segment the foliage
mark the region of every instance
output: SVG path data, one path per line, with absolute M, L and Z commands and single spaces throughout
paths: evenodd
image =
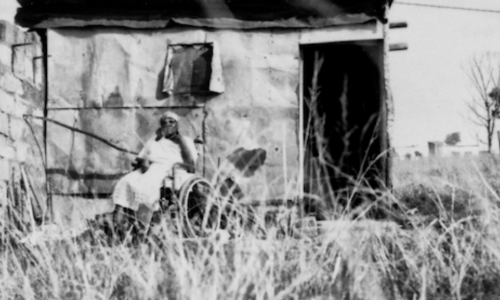
M 500 197 L 500 162 L 494 158 L 487 157 L 468 160 L 451 159 L 410 161 L 396 161 L 394 171 L 394 191 L 381 194 L 376 204 L 379 208 L 390 207 L 390 213 L 383 222 L 367 220 L 362 213 L 353 220 L 351 216 L 344 216 L 324 225 L 323 235 L 279 234 L 278 225 L 268 227 L 265 239 L 248 230 L 232 240 L 224 240 L 217 236 L 205 239 L 185 240 L 173 234 L 165 227 L 161 227 L 156 236 L 162 243 L 150 239 L 136 246 L 104 244 L 95 230 L 77 238 L 67 237 L 45 240 L 35 244 L 22 240 L 24 234 L 2 220 L 2 247 L 0 251 L 0 297 L 8 299 L 212 299 L 313 299 L 498 299 L 500 292 L 499 272 L 500 234 Z
M 497 58 L 491 54 L 475 55 L 471 60 L 467 73 L 472 84 L 472 88 L 474 92 L 470 102 L 466 103 L 472 115 L 472 122 L 486 130 L 486 141 L 482 140 L 488 147 L 488 152 L 491 152 L 496 120 L 500 105 L 498 93 L 497 81 L 500 77 L 500 66 Z
M 453 146 L 460 142 L 461 140 L 460 132 L 455 132 L 448 134 L 445 139 L 445 144 L 450 145 L 448 146 Z

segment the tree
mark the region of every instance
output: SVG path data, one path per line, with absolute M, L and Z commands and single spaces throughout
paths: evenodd
M 448 146 L 453 146 L 460 142 L 461 140 L 460 132 L 455 132 L 448 134 L 445 139 L 445 144 L 450 145 Z
M 500 100 L 500 90 L 497 86 L 497 81 L 499 78 L 499 63 L 492 54 L 475 55 L 471 60 L 467 70 L 467 74 L 472 84 L 474 92 L 470 102 L 467 104 L 472 114 L 472 120 L 475 124 L 484 128 L 487 134 L 487 141 L 480 140 L 487 145 L 489 154 L 491 152 L 496 120 L 499 116 Z

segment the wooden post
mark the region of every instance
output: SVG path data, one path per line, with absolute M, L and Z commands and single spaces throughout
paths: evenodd
M 390 44 L 389 47 L 389 51 L 403 51 L 408 49 L 408 45 L 405 43 L 397 43 L 393 44 Z
M 391 29 L 406 28 L 408 27 L 408 23 L 404 21 L 400 21 L 402 22 L 393 22 L 389 23 L 389 28 Z
M 303 96 L 304 90 L 304 63 L 303 50 L 301 47 L 300 51 L 299 68 L 299 121 L 298 136 L 299 158 L 298 190 L 298 197 L 297 204 L 299 207 L 298 212 L 299 218 L 303 218 L 305 216 L 304 209 L 304 158 L 304 154 L 305 149 L 304 144 L 304 106 L 303 108 L 304 102 Z
M 499 154 L 500 152 L 500 131 L 497 131 L 497 135 L 499 146 Z

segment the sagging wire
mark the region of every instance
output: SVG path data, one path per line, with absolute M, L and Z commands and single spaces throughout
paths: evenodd
M 76 132 L 89 136 L 117 150 L 127 153 L 138 155 L 138 153 L 118 146 L 110 142 L 103 138 L 92 133 L 88 132 L 82 130 L 65 124 L 49 118 L 25 114 L 24 113 L 23 118 L 30 129 L 31 133 L 32 134 L 39 152 L 42 159 L 42 163 L 46 171 L 47 169 L 47 155 L 43 155 L 44 151 L 42 149 L 33 129 L 32 125 L 28 119 L 37 119 L 53 123 L 57 125 L 70 130 Z M 48 204 L 51 213 L 49 213 L 53 216 L 52 208 L 52 204 Z M 50 188 L 46 187 L 47 191 L 48 196 Z M 46 177 L 46 181 L 48 185 L 48 181 Z M 37 201 L 38 203 L 38 199 L 34 199 Z
M 439 5 L 427 3 L 421 3 L 402 1 L 395 1 L 394 4 L 406 5 L 411 6 L 417 6 L 430 8 L 445 9 L 457 10 L 470 11 L 476 12 L 491 13 L 500 13 L 500 10 L 486 9 L 469 7 L 465 7 L 446 5 Z
M 117 150 L 127 153 L 135 155 L 138 155 L 138 152 L 132 151 L 118 146 L 99 136 L 89 132 L 70 126 L 55 120 L 44 117 L 31 115 L 26 115 L 26 114 L 22 116 L 28 124 L 30 123 L 26 120 L 29 118 L 35 119 L 39 119 L 44 121 L 53 123 L 64 128 L 89 136 Z M 30 128 L 32 132 L 34 136 L 34 132 L 32 129 L 30 124 Z M 37 145 L 39 145 L 38 142 L 37 140 Z M 41 152 L 41 148 L 39 147 L 39 148 Z M 36 141 L 36 136 L 35 139 Z

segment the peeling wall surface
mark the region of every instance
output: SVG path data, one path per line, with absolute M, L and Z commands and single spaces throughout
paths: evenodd
M 22 116 L 27 115 L 43 116 L 44 103 L 43 88 L 43 75 L 42 48 L 39 36 L 35 32 L 27 33 L 20 28 L 6 21 L 0 21 L 0 216 L 3 220 L 7 200 L 24 219 L 26 210 L 32 209 L 35 218 L 40 219 L 47 212 L 44 165 L 43 132 L 43 123 L 38 120 L 29 119 L 25 120 Z
M 248 188 L 245 194 L 255 198 L 270 197 L 280 197 L 283 192 L 283 156 L 285 152 L 289 171 L 297 170 L 297 137 L 299 66 L 298 33 L 258 31 L 243 34 L 232 31 L 172 30 L 146 32 L 102 29 L 97 31 L 81 30 L 51 30 L 48 35 L 49 47 L 49 118 L 97 134 L 122 147 L 139 152 L 145 140 L 154 134 L 159 114 L 167 107 L 171 107 L 182 116 L 180 127 L 190 138 L 205 137 L 205 172 L 209 176 L 238 148 L 252 149 L 263 148 L 268 155 L 263 168 L 250 178 L 244 178 Z M 48 138 L 50 142 L 48 167 L 53 187 L 61 193 L 110 193 L 113 182 L 129 170 L 134 156 L 120 152 L 90 137 L 50 124 L 48 128 Z M 215 42 L 219 44 L 226 89 L 224 93 L 214 96 L 169 96 L 162 93 L 163 73 L 168 44 Z M 203 158 L 198 162 L 199 170 L 203 172 Z M 72 173 L 66 176 L 63 171 L 68 168 Z M 186 108 L 195 105 L 201 108 Z
M 201 138 L 205 144 L 197 146 L 201 156 L 197 163 L 198 172 L 210 179 L 218 172 L 236 179 L 248 199 L 291 199 L 298 194 L 297 182 L 299 169 L 299 114 L 300 50 L 301 30 L 205 30 L 186 27 L 160 30 L 136 30 L 101 28 L 97 29 L 48 29 L 48 117 L 68 125 L 100 136 L 116 145 L 138 153 L 147 139 L 153 135 L 158 125 L 158 116 L 170 108 L 181 116 L 180 127 L 182 133 L 192 138 Z M 53 192 L 62 197 L 69 195 L 86 195 L 91 198 L 111 193 L 114 185 L 119 178 L 131 170 L 130 164 L 136 156 L 116 150 L 91 137 L 48 123 L 48 172 Z M 224 93 L 207 95 L 169 95 L 162 92 L 165 66 L 168 44 L 215 43 L 219 46 L 225 89 Z M 238 168 L 238 155 L 247 155 L 258 152 L 259 162 L 250 173 Z

